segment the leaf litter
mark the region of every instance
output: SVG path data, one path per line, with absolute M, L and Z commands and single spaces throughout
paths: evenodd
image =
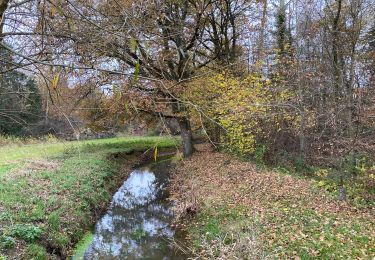
M 192 157 L 181 162 L 176 168 L 172 177 L 171 190 L 172 198 L 175 202 L 176 221 L 182 222 L 192 240 L 190 249 L 198 258 L 226 258 L 251 259 L 255 256 L 247 253 L 238 255 L 237 242 L 224 243 L 220 237 L 231 235 L 244 236 L 256 246 L 257 254 L 256 258 L 314 257 L 368 259 L 375 257 L 375 224 L 374 219 L 375 213 L 373 208 L 359 209 L 345 202 L 340 202 L 325 190 L 316 188 L 311 180 L 281 174 L 270 170 L 260 169 L 253 163 L 241 160 L 228 154 L 200 148 Z M 213 221 L 220 231 L 211 240 L 204 231 Z M 242 230 L 244 225 L 237 225 L 240 219 L 253 229 L 252 234 L 246 234 Z M 222 210 L 226 216 L 236 212 L 231 221 L 228 217 L 220 218 Z M 190 217 L 187 211 L 192 208 L 196 209 L 196 215 Z M 256 241 L 254 244 L 254 234 L 257 234 Z

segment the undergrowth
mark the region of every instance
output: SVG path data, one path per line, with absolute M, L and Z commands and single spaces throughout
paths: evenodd
M 352 159 L 343 158 L 341 164 L 336 167 L 331 167 L 317 166 L 305 164 L 302 166 L 298 164 L 298 162 L 293 165 L 284 164 L 280 164 L 276 167 L 272 166 L 267 166 L 268 170 L 273 170 L 282 174 L 292 175 L 299 178 L 304 178 L 312 180 L 314 184 L 314 186 L 324 190 L 329 193 L 334 197 L 339 198 L 339 187 L 343 186 L 346 197 L 346 202 L 357 208 L 371 208 L 375 207 L 375 163 L 366 156 L 358 156 Z
M 59 142 L 59 139 L 50 133 L 49 135 L 38 137 L 25 136 L 23 137 L 8 135 L 0 135 L 0 146 L 17 146 L 29 144 L 46 143 L 55 143 Z

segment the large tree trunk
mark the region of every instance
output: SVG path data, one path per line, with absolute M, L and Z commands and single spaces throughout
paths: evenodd
M 184 157 L 189 157 L 194 151 L 194 149 L 192 137 L 192 133 L 189 120 L 186 118 L 181 118 L 178 120 L 179 124 L 181 133 L 181 135 L 183 146 L 183 153 Z
M 4 19 L 5 21 L 4 16 L 5 12 L 8 6 L 9 0 L 0 0 L 0 42 L 2 42 L 3 38 L 3 33 Z

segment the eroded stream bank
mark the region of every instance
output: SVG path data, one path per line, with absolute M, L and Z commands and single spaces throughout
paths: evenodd
M 187 257 L 173 247 L 171 241 L 175 239 L 181 240 L 181 235 L 179 231 L 172 228 L 171 224 L 174 218 L 172 210 L 172 204 L 168 199 L 169 195 L 166 188 L 169 182 L 169 176 L 170 160 L 166 160 L 155 163 L 147 163 L 139 166 L 132 170 L 130 174 L 123 184 L 114 195 L 107 211 L 97 223 L 95 229 L 90 245 L 84 250 L 83 259 L 186 259 Z

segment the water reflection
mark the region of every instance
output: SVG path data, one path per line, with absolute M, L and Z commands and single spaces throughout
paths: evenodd
M 166 199 L 168 195 L 164 189 L 168 181 L 168 176 L 164 164 L 151 168 L 143 168 L 132 172 L 129 177 L 118 191 L 114 195 L 108 211 L 97 224 L 96 227 L 93 241 L 85 253 L 85 259 L 185 259 L 187 258 L 169 247 L 168 240 L 174 236 L 175 231 L 169 226 L 173 216 L 170 208 L 170 204 Z

